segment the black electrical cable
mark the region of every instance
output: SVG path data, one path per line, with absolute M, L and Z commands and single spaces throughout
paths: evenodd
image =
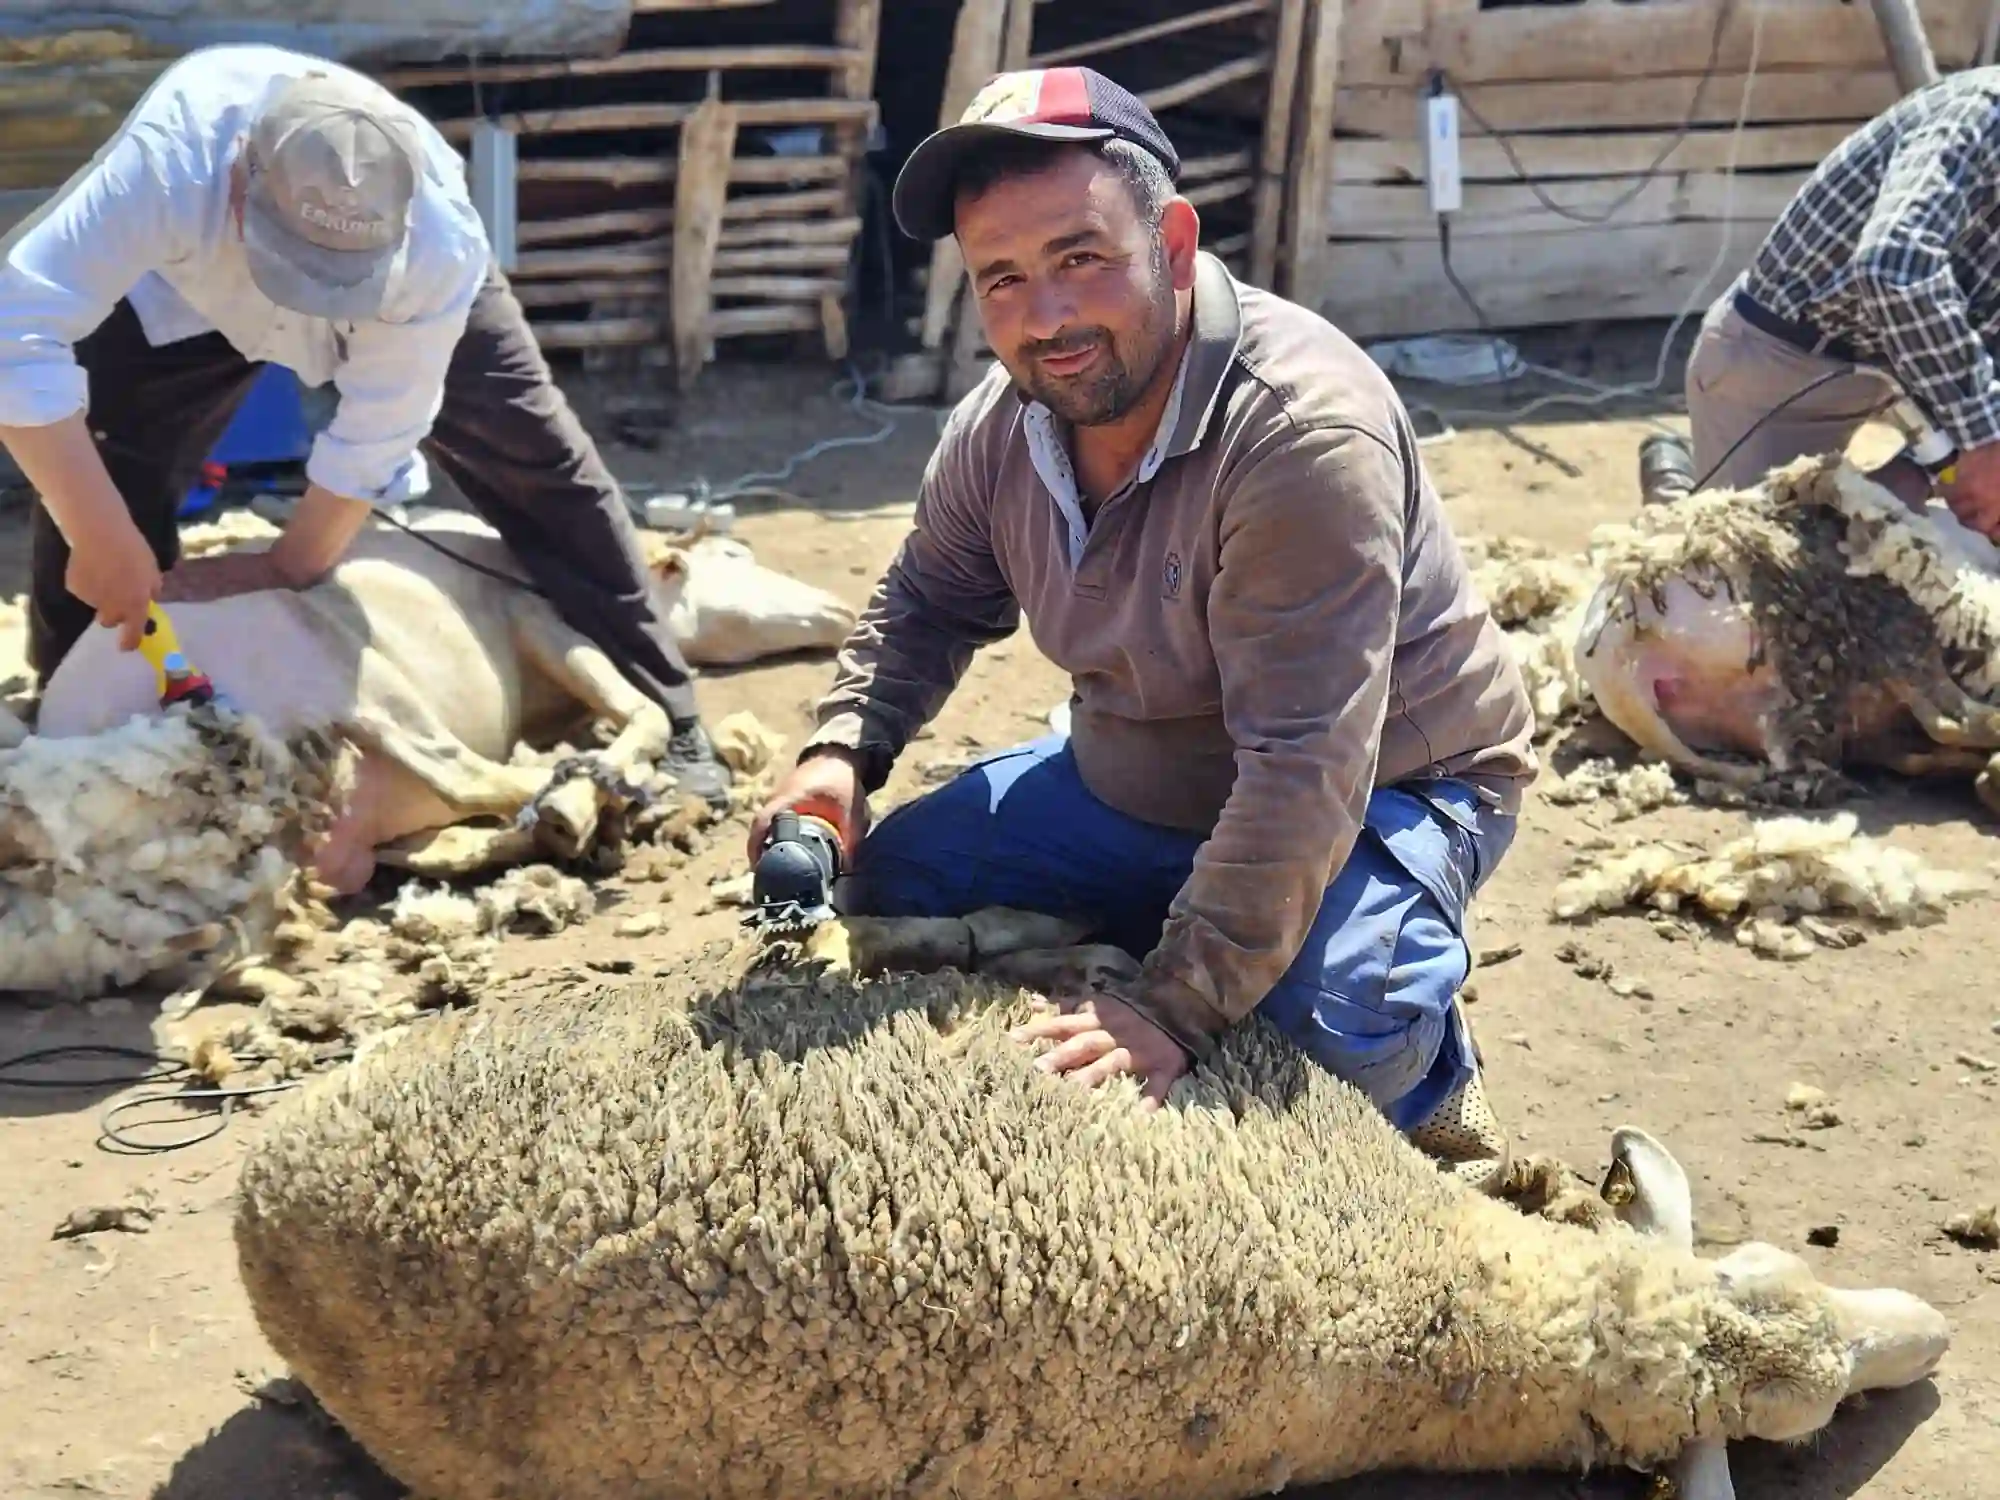
M 304 1079 L 288 1079 L 279 1082 L 240 1088 L 169 1088 L 146 1092 L 108 1107 L 100 1116 L 100 1146 L 107 1142 L 131 1154 L 160 1154 L 183 1149 L 213 1138 L 229 1126 L 237 1101 L 302 1088 Z M 0 1087 L 61 1089 L 122 1088 L 143 1084 L 168 1083 L 198 1076 L 188 1064 L 175 1063 L 143 1049 L 107 1044 L 86 1043 L 40 1048 L 0 1060 Z M 213 1127 L 158 1143 L 138 1140 L 112 1122 L 129 1111 L 162 1102 L 217 1105 Z M 150 1064 L 146 1071 L 121 1075 L 17 1078 L 4 1076 L 14 1070 L 37 1062 L 89 1056 L 128 1058 Z M 240 1061 L 252 1064 L 271 1060 L 261 1055 L 238 1054 Z M 337 1062 L 353 1055 L 348 1050 L 319 1060 Z

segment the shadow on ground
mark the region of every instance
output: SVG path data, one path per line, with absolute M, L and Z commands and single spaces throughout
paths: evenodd
M 284 1380 L 265 1388 L 275 1393 L 238 1411 L 178 1461 L 166 1480 L 154 1490 L 150 1500 L 221 1500 L 225 1497 L 256 1496 L 271 1500 L 403 1500 L 408 1491 L 385 1474 L 305 1396 Z

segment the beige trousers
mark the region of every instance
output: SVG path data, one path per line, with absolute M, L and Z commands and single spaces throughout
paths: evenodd
M 1685 383 L 1694 465 L 1698 478 L 1720 463 L 1707 486 L 1738 488 L 1751 485 L 1771 469 L 1800 457 L 1844 450 L 1858 429 L 1868 420 L 1886 417 L 1900 390 L 1887 376 L 1862 369 L 1843 374 L 1844 362 L 1803 351 L 1746 322 L 1733 307 L 1733 287 L 1710 307 L 1690 355 Z M 1780 405 L 1824 375 L 1832 377 L 1778 410 Z

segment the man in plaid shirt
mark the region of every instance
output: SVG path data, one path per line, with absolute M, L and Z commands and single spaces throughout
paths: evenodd
M 2000 538 L 2000 374 L 1989 341 L 2000 328 L 2000 67 L 1962 71 L 1906 97 L 1851 135 L 1813 173 L 1769 233 L 1750 267 L 1710 309 L 1690 357 L 1686 385 L 1696 477 L 1719 465 L 1709 483 L 1740 487 L 1800 455 L 1842 450 L 1861 424 L 1905 394 L 1960 448 L 1957 479 L 1945 498 L 1961 522 Z M 1875 475 L 1911 499 L 1925 494 L 1929 481 L 1900 455 Z

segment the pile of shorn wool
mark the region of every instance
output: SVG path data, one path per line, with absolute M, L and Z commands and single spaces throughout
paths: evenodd
M 281 741 L 254 720 L 206 706 L 133 721 L 98 735 L 76 739 L 27 738 L 0 756 L 0 986 L 82 997 L 113 987 L 215 968 L 257 948 L 278 922 L 306 843 L 330 823 L 345 767 L 335 741 L 311 731 Z
M 1747 1371 L 1712 1368 L 1709 1348 L 1830 1413 L 1847 1369 L 1833 1328 L 1812 1302 L 1772 1293 L 1751 1309 L 1729 1304 L 1709 1263 L 1617 1227 L 1601 1233 L 1530 1218 L 1438 1172 L 1367 1103 L 1258 1022 L 1237 1029 L 1163 1112 L 1143 1114 L 1125 1083 L 1091 1091 L 1038 1072 L 1008 1031 L 1030 1012 L 1027 992 L 953 970 L 860 982 L 836 969 L 792 963 L 707 993 L 684 981 L 484 1005 L 403 1034 L 281 1106 L 246 1161 L 236 1227 L 240 1267 L 258 1322 L 280 1356 L 375 1459 L 429 1500 L 594 1500 L 789 1495 L 1246 1496 L 1372 1469 L 1652 1464 L 1743 1431 Z

